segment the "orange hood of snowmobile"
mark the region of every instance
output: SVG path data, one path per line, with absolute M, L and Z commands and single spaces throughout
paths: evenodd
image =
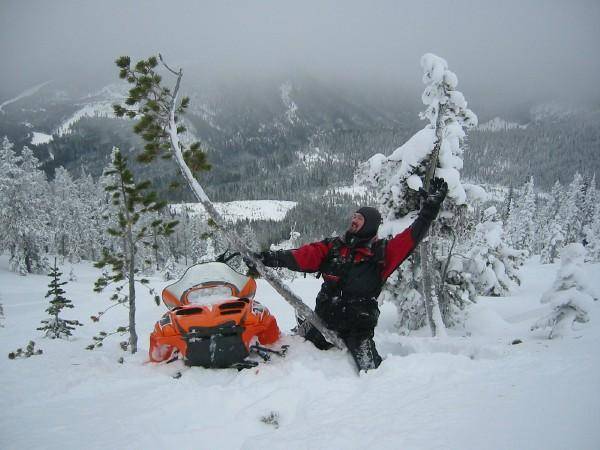
M 243 328 L 241 336 L 244 345 L 248 350 L 253 340 L 257 339 L 260 344 L 268 345 L 273 343 L 281 336 L 275 317 L 270 314 L 269 310 L 253 298 L 256 290 L 256 283 L 252 278 L 243 276 L 222 263 L 207 263 L 190 267 L 180 280 L 166 287 L 162 293 L 164 303 L 170 308 L 156 324 L 150 336 L 150 361 L 159 362 L 171 359 L 177 349 L 181 355 L 187 355 L 187 342 L 185 336 L 195 329 L 212 329 L 224 325 L 237 325 Z

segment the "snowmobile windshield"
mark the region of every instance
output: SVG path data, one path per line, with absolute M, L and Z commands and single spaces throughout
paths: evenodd
M 184 274 L 181 279 L 165 288 L 162 293 L 163 302 L 170 308 L 187 304 L 211 304 L 236 297 L 254 298 L 256 284 L 254 280 L 235 271 L 223 263 L 213 262 L 191 266 Z
M 232 287 L 228 285 L 211 285 L 207 286 L 202 286 L 191 289 L 183 294 L 188 304 L 211 305 L 216 303 L 220 303 L 224 300 L 232 298 Z

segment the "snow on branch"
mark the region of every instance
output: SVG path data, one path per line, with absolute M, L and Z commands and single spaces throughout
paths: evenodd
M 459 206 L 467 202 L 467 195 L 461 183 L 459 171 L 463 168 L 462 146 L 467 130 L 477 125 L 477 116 L 468 108 L 464 95 L 456 89 L 458 82 L 457 76 L 449 70 L 446 60 L 427 52 L 421 59 L 421 65 L 423 69 L 423 82 L 427 85 L 422 95 L 422 100 L 426 108 L 419 116 L 430 123 L 419 131 L 390 155 L 376 154 L 360 166 L 356 174 L 356 183 L 370 185 L 376 189 L 379 203 L 385 206 L 387 214 L 386 221 L 393 222 L 418 209 L 419 205 L 418 189 L 423 186 L 426 171 L 430 161 L 435 160 L 432 154 L 439 140 L 439 154 L 435 162 L 435 175 L 444 178 L 449 186 L 449 199 Z M 392 227 L 389 232 L 396 232 L 398 227 Z

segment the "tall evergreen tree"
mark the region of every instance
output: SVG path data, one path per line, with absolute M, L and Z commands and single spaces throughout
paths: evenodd
M 119 149 L 114 148 L 111 165 L 105 170 L 104 175 L 113 179 L 105 188 L 111 195 L 113 208 L 112 213 L 116 218 L 116 226 L 107 229 L 108 234 L 116 238 L 114 250 L 104 247 L 101 260 L 96 263 L 97 268 L 110 267 L 111 272 L 103 274 L 96 282 L 94 290 L 99 293 L 114 282 L 116 292 L 111 298 L 127 305 L 129 309 L 128 329 L 129 333 L 129 346 L 131 353 L 137 352 L 136 313 L 136 281 L 147 286 L 149 280 L 139 277 L 142 262 L 139 254 L 141 247 L 152 247 L 154 235 L 170 235 L 177 223 L 176 221 L 166 222 L 156 218 L 155 214 L 164 208 L 165 202 L 159 200 L 155 192 L 150 190 L 151 184 L 148 180 L 136 183 L 133 175 Z
M 464 286 L 461 280 L 457 280 L 458 284 L 450 288 L 451 280 L 443 278 L 451 256 L 453 237 L 450 227 L 458 228 L 465 225 L 461 211 L 466 207 L 467 197 L 458 172 L 462 167 L 463 142 L 466 130 L 477 124 L 477 117 L 469 109 L 462 93 L 456 90 L 458 80 L 455 74 L 449 70 L 446 61 L 434 55 L 427 54 L 420 60 L 424 72 L 423 81 L 427 86 L 421 98 L 427 109 L 420 116 L 430 123 L 388 157 L 380 154 L 374 156 L 359 169 L 358 178 L 374 186 L 384 221 L 380 234 L 393 235 L 403 230 L 410 222 L 412 215 L 420 206 L 419 188 L 428 189 L 429 182 L 434 173 L 448 182 L 450 190 L 440 218 L 431 230 L 434 239 L 425 238 L 418 253 L 412 255 L 412 262 L 402 264 L 397 276 L 392 276 L 384 293 L 384 297 L 399 305 L 400 327 L 423 326 L 425 317 L 433 335 L 444 334 L 442 319 L 449 325 L 453 323 L 452 304 L 461 305 L 470 294 L 457 286 Z M 410 307 L 405 307 L 404 302 L 411 302 Z M 419 301 L 424 301 L 424 305 L 418 306 Z M 454 230 L 455 235 L 460 231 Z
M 49 289 L 45 297 L 51 298 L 49 307 L 46 310 L 51 317 L 40 322 L 44 325 L 37 329 L 45 332 L 47 336 L 53 339 L 70 336 L 75 327 L 84 325 L 77 320 L 64 319 L 58 316 L 64 308 L 74 308 L 72 301 L 63 295 L 67 292 L 61 287 L 68 283 L 61 281 L 62 272 L 60 272 L 55 257 L 54 263 L 48 275 L 51 279 L 48 285 Z

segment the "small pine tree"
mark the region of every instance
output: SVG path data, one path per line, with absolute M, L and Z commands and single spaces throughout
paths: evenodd
M 8 355 L 9 359 L 13 360 L 17 358 L 28 358 L 35 355 L 39 355 L 43 354 L 42 349 L 35 349 L 35 342 L 30 340 L 25 349 L 19 348 L 14 352 L 10 352 Z
M 155 215 L 165 207 L 165 202 L 158 199 L 156 192 L 150 190 L 151 184 L 148 180 L 136 184 L 134 176 L 128 166 L 127 161 L 118 148 L 114 148 L 111 165 L 103 172 L 107 182 L 105 189 L 112 197 L 112 215 L 116 220 L 116 225 L 107 229 L 107 233 L 116 239 L 112 248 L 104 247 L 101 259 L 94 266 L 103 269 L 109 265 L 111 272 L 105 272 L 95 283 L 94 292 L 102 292 L 108 285 L 115 284 L 115 294 L 110 298 L 129 308 L 129 346 L 131 353 L 137 352 L 137 334 L 135 326 L 136 301 L 136 282 L 146 287 L 150 281 L 139 277 L 140 272 L 146 262 L 140 258 L 141 249 L 154 247 L 154 236 L 167 236 L 173 233 L 177 221 L 164 222 Z M 160 300 L 150 288 L 158 305 Z
M 4 321 L 5 317 L 2 303 L 0 303 L 0 327 L 4 327 Z
M 54 264 L 50 269 L 48 276 L 52 279 L 48 285 L 49 289 L 45 297 L 50 299 L 50 305 L 46 310 L 51 317 L 40 322 L 44 325 L 36 329 L 46 332 L 47 336 L 53 339 L 65 337 L 72 335 L 71 331 L 77 326 L 82 326 L 83 324 L 76 320 L 63 319 L 58 316 L 64 308 L 74 308 L 72 302 L 63 295 L 67 292 L 61 287 L 67 284 L 67 282 L 61 282 L 60 279 L 62 275 L 58 268 L 56 258 L 54 258 Z
M 567 245 L 561 252 L 561 266 L 558 272 L 552 288 L 542 295 L 541 302 L 550 304 L 553 308 L 551 312 L 533 324 L 531 330 L 550 328 L 549 339 L 555 336 L 567 334 L 575 322 L 583 323 L 589 321 L 589 312 L 592 302 L 598 300 L 598 295 L 587 283 L 583 276 L 585 251 L 583 245 L 576 243 Z

